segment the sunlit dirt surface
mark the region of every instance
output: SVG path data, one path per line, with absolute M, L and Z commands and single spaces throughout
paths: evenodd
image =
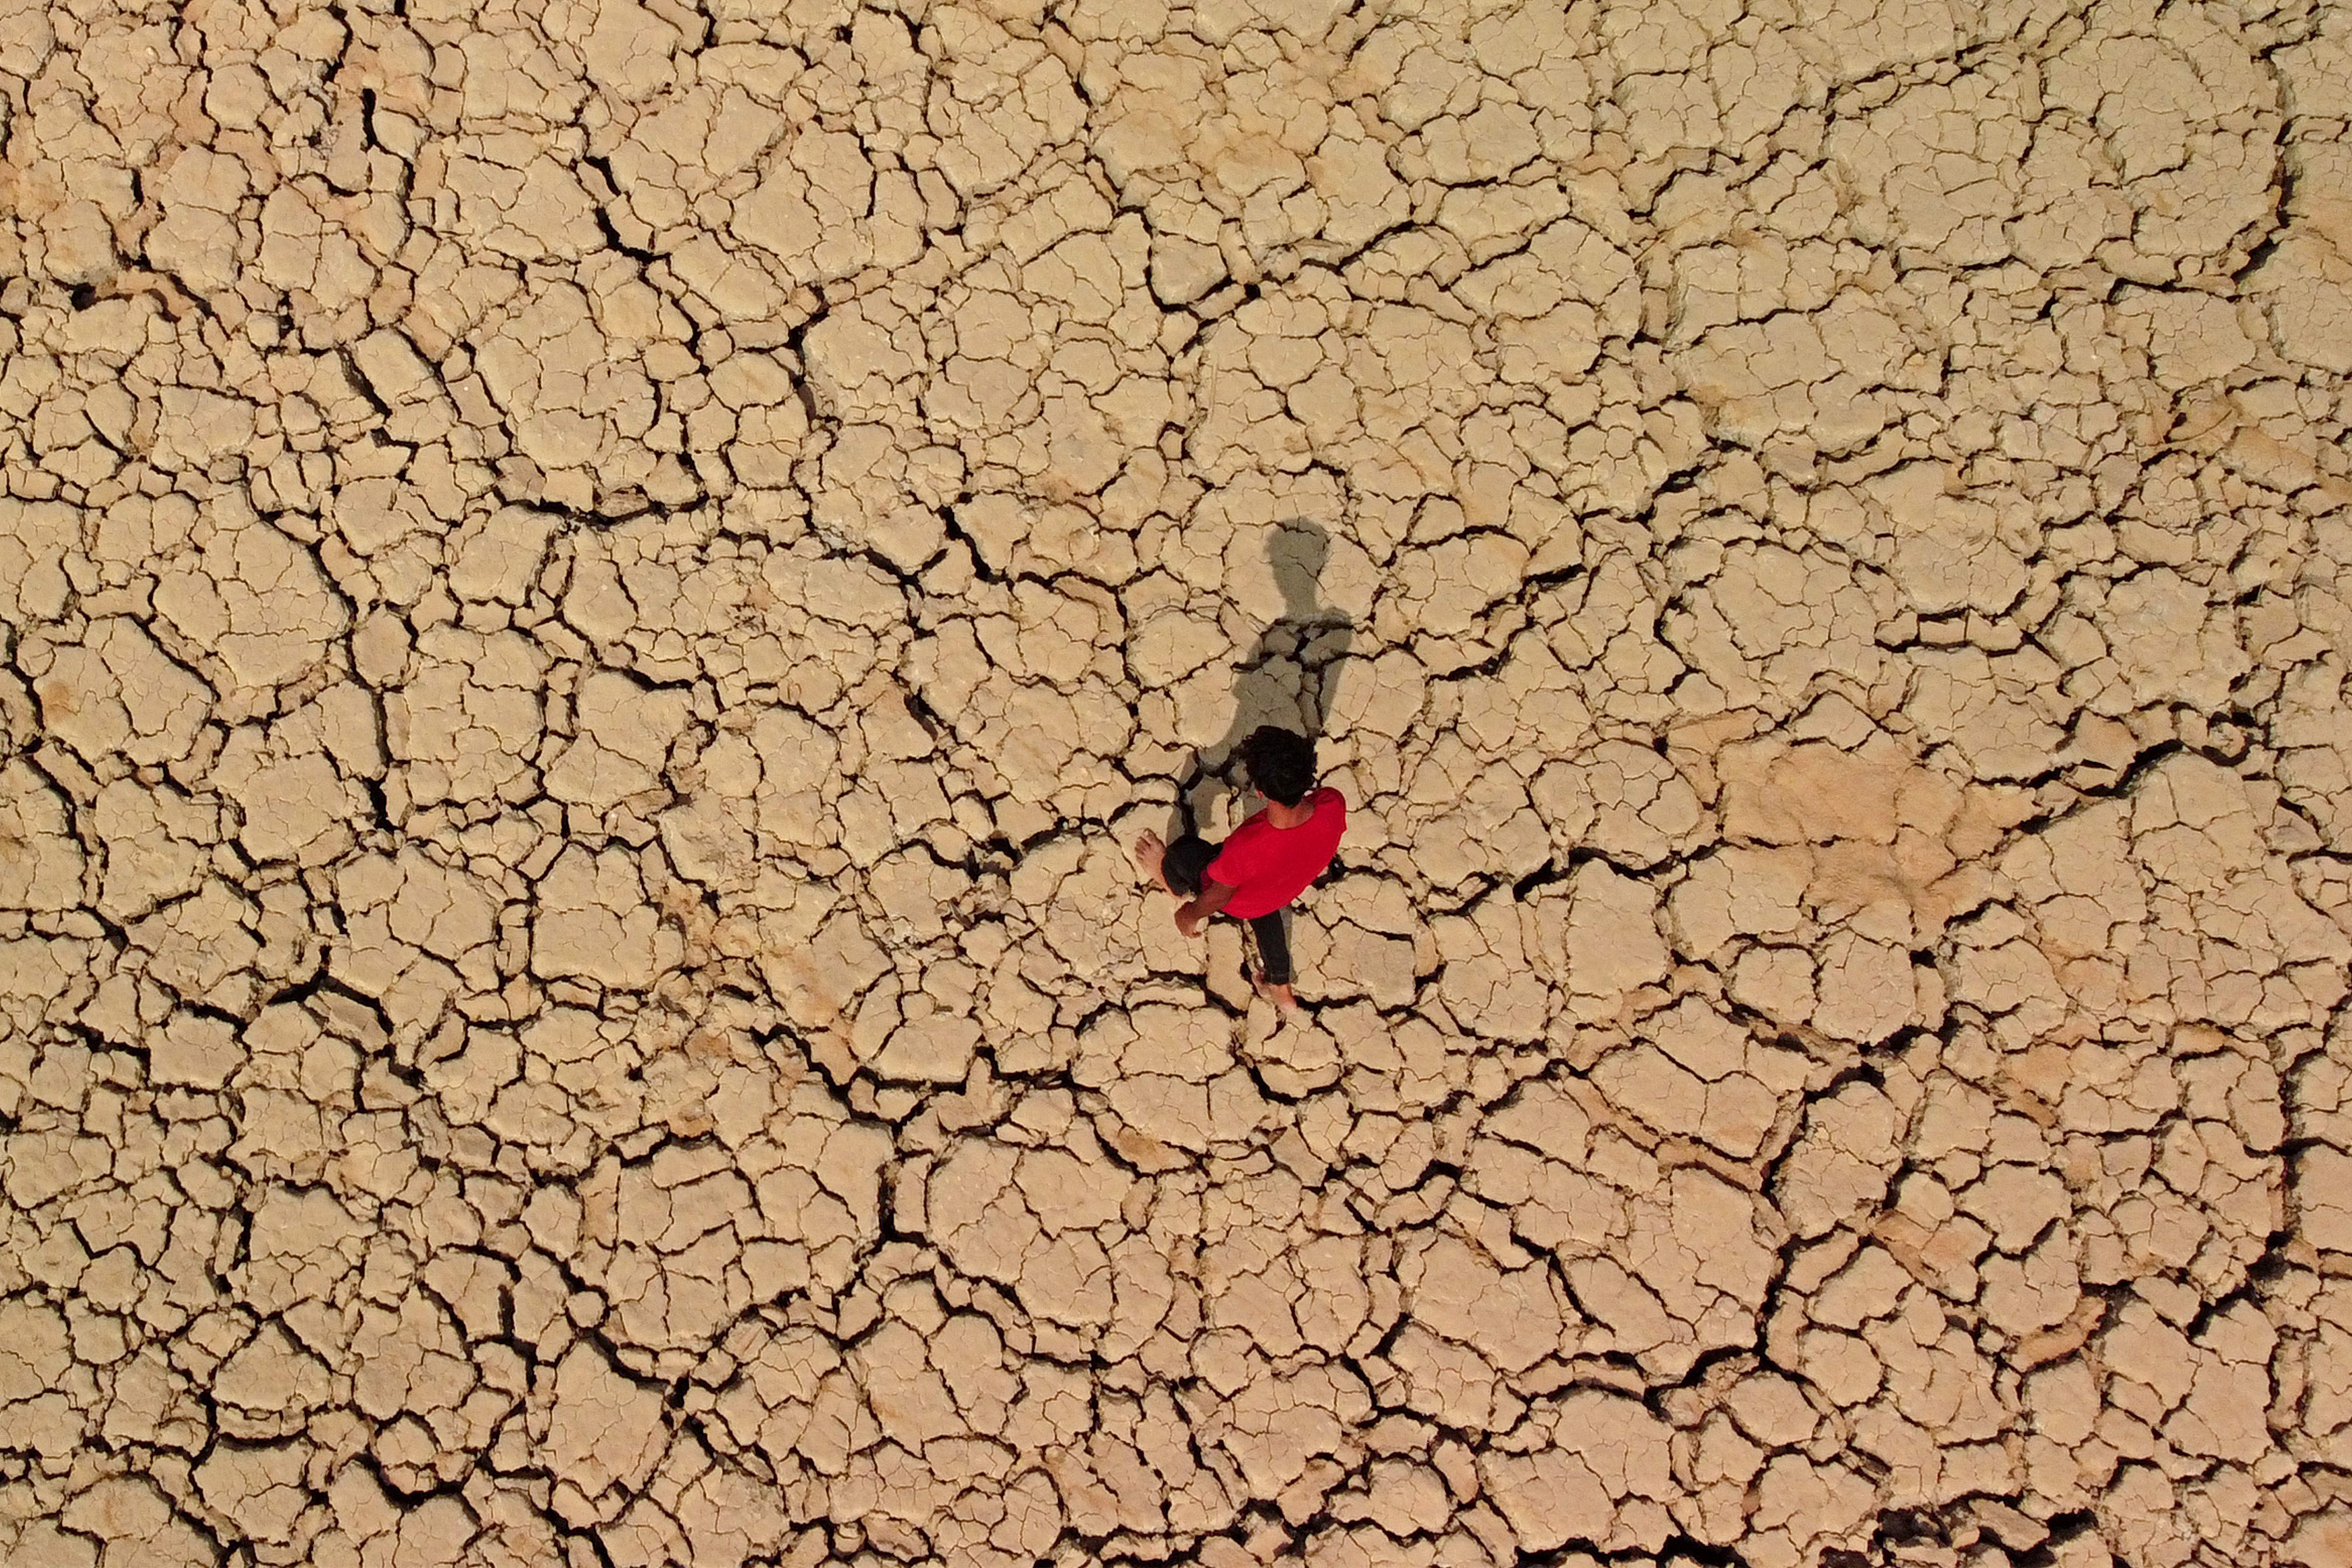
M 0 5 L 0 1558 L 15 1568 L 905 1563 L 2019 1565 L 2341 1564 L 2352 1558 L 2352 600 L 2351 9 L 2303 4 L 1497 3 L 1108 0 L 855 10 L 839 4 Z M 1313 730 L 1355 813 L 1337 872 L 1298 908 L 1300 1021 L 1252 999 L 1232 922 L 1188 943 L 1126 858 L 1188 797 L 1212 832 L 1247 806 L 1215 777 L 1234 738 L 1268 718 Z

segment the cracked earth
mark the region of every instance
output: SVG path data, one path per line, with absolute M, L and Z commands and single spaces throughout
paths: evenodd
M 837 0 L 0 3 L 0 1558 L 14 1565 L 1244 1564 L 2338 1565 L 2352 1558 L 2352 10 L 2324 3 L 1389 0 L 997 0 L 856 10 Z M 1267 716 L 1318 729 L 1351 835 L 1295 919 L 1304 1018 L 1252 1001 L 1231 921 L 1190 944 L 1138 888 L 1121 841 L 1165 826 L 1192 766 Z

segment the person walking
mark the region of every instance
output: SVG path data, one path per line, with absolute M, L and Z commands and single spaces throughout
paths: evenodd
M 1331 864 L 1345 829 L 1348 805 L 1338 789 L 1318 785 L 1314 743 L 1306 737 L 1277 726 L 1261 725 L 1243 739 L 1237 752 L 1250 784 L 1268 802 L 1218 846 L 1189 831 L 1170 844 L 1148 830 L 1135 843 L 1132 853 L 1139 869 L 1179 900 L 1175 924 L 1185 937 L 1199 936 L 1211 917 L 1222 914 L 1244 921 L 1252 927 L 1259 964 L 1251 978 L 1255 990 L 1287 1016 L 1297 1010 L 1283 911 Z

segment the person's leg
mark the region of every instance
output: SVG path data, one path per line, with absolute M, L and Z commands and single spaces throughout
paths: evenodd
M 1284 921 L 1284 911 L 1279 910 L 1249 921 L 1257 950 L 1262 973 L 1256 977 L 1256 989 L 1286 1014 L 1295 1012 L 1297 1005 L 1291 985 L 1293 975 L 1292 962 Z
M 1189 900 L 1198 897 L 1202 891 L 1208 866 L 1215 859 L 1221 847 L 1210 843 L 1196 835 L 1188 833 L 1165 847 L 1161 861 L 1160 872 L 1163 884 L 1177 897 Z
M 1189 830 L 1171 843 L 1163 842 L 1157 833 L 1146 830 L 1132 846 L 1132 856 L 1139 870 L 1178 899 L 1190 900 L 1200 896 L 1207 867 L 1213 861 L 1221 847 L 1208 843 Z

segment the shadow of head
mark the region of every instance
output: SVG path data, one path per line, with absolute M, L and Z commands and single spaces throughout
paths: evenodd
M 1297 518 L 1284 521 L 1270 531 L 1266 542 L 1267 558 L 1285 606 L 1284 619 L 1328 618 L 1334 614 L 1319 605 L 1319 580 L 1329 553 L 1329 537 L 1324 527 L 1309 519 Z

